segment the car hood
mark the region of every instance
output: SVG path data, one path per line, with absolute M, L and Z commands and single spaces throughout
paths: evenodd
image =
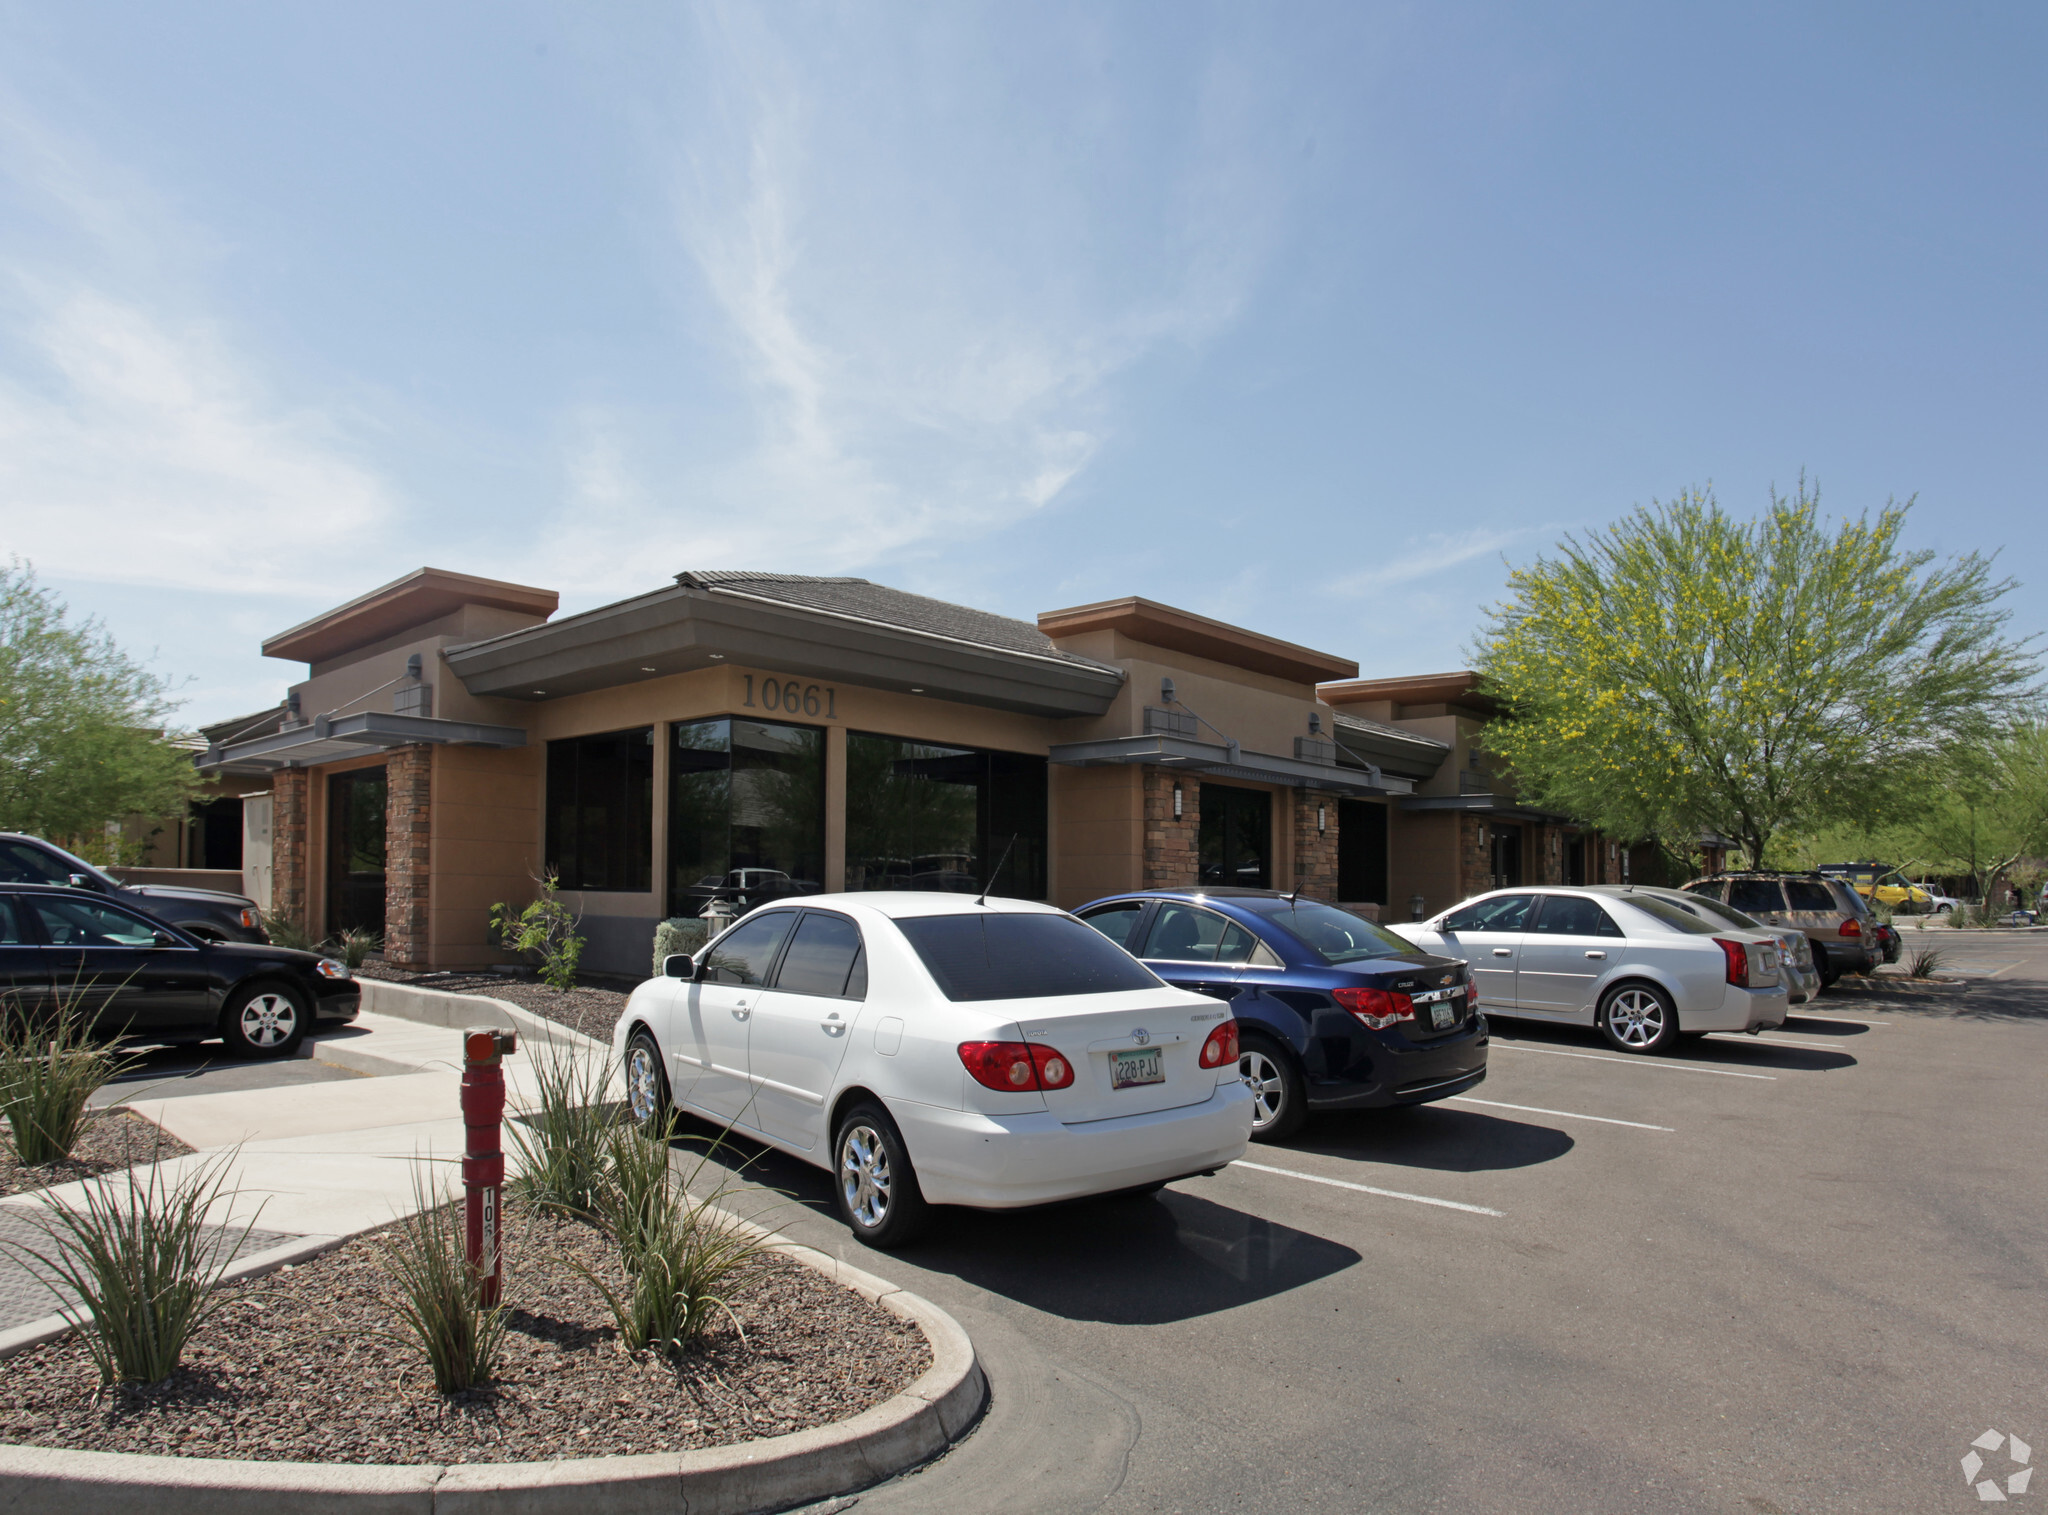
M 324 954 L 257 943 L 229 942 L 209 942 L 207 947 L 214 953 L 233 959 L 273 962 L 283 961 L 309 968 L 323 959 Z
M 218 908 L 239 910 L 256 908 L 254 901 L 244 896 L 217 891 L 174 886 L 153 885 L 123 885 L 124 890 L 150 898 L 211 905 Z

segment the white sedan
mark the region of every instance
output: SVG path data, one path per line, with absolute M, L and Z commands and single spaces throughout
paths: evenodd
M 839 1213 L 866 1244 L 890 1248 L 909 1238 L 933 1203 L 1004 1209 L 1122 1191 L 1144 1191 L 1228 1164 L 1247 1150 L 1254 1101 L 1238 1073 L 1237 1023 L 1216 999 L 1171 987 L 1098 932 L 1054 907 L 1015 900 L 904 892 L 803 897 L 757 908 L 693 956 L 676 955 L 632 994 L 613 1035 L 635 1119 L 657 1126 L 673 1104 L 830 1171 Z
M 1389 927 L 1430 952 L 1467 960 L 1486 1014 L 1597 1026 L 1613 1046 L 1628 1052 L 1668 1051 L 1680 1035 L 1720 1031 L 1755 1032 L 1783 1024 L 1789 997 L 1780 972 L 1778 942 L 1766 931 L 1745 931 L 1709 922 L 1654 895 L 1621 886 L 1513 888 L 1480 895 L 1431 920 Z

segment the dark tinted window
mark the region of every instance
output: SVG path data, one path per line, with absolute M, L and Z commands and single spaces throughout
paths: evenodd
M 1749 914 L 1778 913 L 1785 908 L 1778 882 L 1774 880 L 1739 879 L 1731 881 L 1728 902 L 1732 907 Z
M 906 890 L 980 894 L 984 888 L 1003 898 L 1043 899 L 1047 891 L 1047 760 L 1041 756 L 939 746 L 855 731 L 847 736 L 845 890 Z
M 1685 934 L 1710 935 L 1725 928 L 1710 922 L 1670 901 L 1648 895 L 1628 895 L 1619 902 L 1627 909 L 1644 913 L 1666 926 Z
M 0 898 L 0 945 L 16 945 L 24 943 L 25 939 L 17 914 L 15 904 L 11 901 Z
M 55 946 L 97 947 L 145 947 L 154 944 L 156 925 L 99 901 L 48 896 L 31 898 L 30 903 L 41 923 L 46 941 Z
M 1726 894 L 1726 882 L 1719 880 L 1715 880 L 1688 887 L 1687 892 L 1716 901 L 1724 901 Z
M 851 920 L 835 915 L 805 913 L 777 972 L 776 988 L 787 992 L 832 997 L 846 997 L 849 980 L 862 945 L 859 929 Z
M 777 911 L 744 922 L 718 941 L 710 950 L 710 971 L 704 975 L 706 982 L 739 985 L 758 985 L 763 983 L 777 951 L 796 917 L 793 911 Z
M 548 742 L 546 772 L 546 859 L 563 889 L 639 893 L 651 889 L 653 770 L 653 728 L 641 727 L 624 731 Z
M 1086 923 L 1120 946 L 1131 948 L 1130 934 L 1140 918 L 1144 907 L 1142 902 L 1124 902 L 1105 907 L 1081 917 Z
M 1545 896 L 1531 930 L 1537 934 L 1580 936 L 1622 936 L 1622 932 L 1596 899 L 1583 897 Z
M 0 882 L 15 883 L 66 883 L 72 870 L 59 860 L 34 847 L 18 842 L 0 842 Z
M 1460 907 L 1446 918 L 1441 929 L 1448 932 L 1487 931 L 1510 932 L 1522 930 L 1536 896 L 1518 894 L 1491 897 Z
M 896 923 L 946 998 L 957 1002 L 1093 994 L 1159 987 L 1161 981 L 1123 950 L 1071 916 L 994 912 L 907 918 Z
M 1808 880 L 1788 880 L 1783 884 L 1790 910 L 1827 913 L 1842 913 L 1845 908 L 1838 903 L 1833 892 L 1826 883 Z
M 1416 945 L 1353 913 L 1325 904 L 1307 901 L 1262 900 L 1245 902 L 1246 908 L 1257 911 L 1272 924 L 1284 930 L 1318 953 L 1328 964 L 1337 964 L 1415 952 Z

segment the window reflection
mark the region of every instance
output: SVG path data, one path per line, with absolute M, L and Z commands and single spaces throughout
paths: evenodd
M 670 759 L 669 850 L 669 914 L 695 916 L 714 898 L 748 908 L 770 899 L 821 892 L 823 868 L 824 804 L 824 744 L 821 730 L 761 720 L 720 719 L 674 724 Z
M 948 747 L 871 734 L 848 734 L 845 887 L 848 891 L 907 890 L 977 893 L 990 884 L 988 870 L 1001 864 L 991 888 L 1005 897 L 1040 899 L 1046 892 L 1046 763 L 1042 757 Z

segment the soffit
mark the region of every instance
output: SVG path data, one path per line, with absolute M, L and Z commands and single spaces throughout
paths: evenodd
M 1464 706 L 1488 716 L 1498 713 L 1494 699 L 1477 691 L 1481 676 L 1470 670 L 1382 679 L 1350 679 L 1318 685 L 1317 695 L 1331 706 L 1387 700 L 1398 706 L 1434 704 Z
M 556 591 L 424 567 L 264 641 L 263 655 L 313 664 L 329 660 L 446 615 L 466 605 L 481 605 L 547 618 L 559 607 L 559 595 Z

